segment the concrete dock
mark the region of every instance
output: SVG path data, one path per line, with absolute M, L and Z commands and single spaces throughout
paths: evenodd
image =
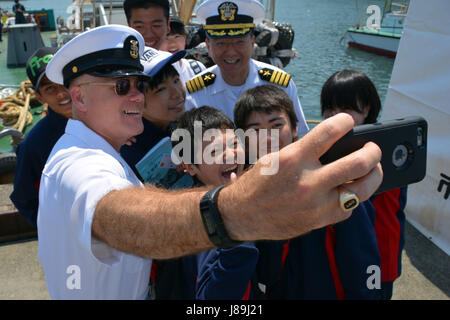
M 49 299 L 45 282 L 45 277 L 37 257 L 37 243 L 36 234 L 22 217 L 16 217 L 12 214 L 0 214 L 0 230 L 2 235 L 9 234 L 7 238 L 0 238 L 0 299 L 35 300 L 44 300 Z M 419 232 L 410 224 L 406 222 L 405 231 L 405 248 L 402 255 L 402 275 L 394 284 L 393 300 L 450 300 L 450 257 Z M 9 195 L 12 191 L 12 185 L 2 184 L 0 188 L 0 210 L 14 212 L 11 208 L 15 209 L 9 199 Z M 9 236 L 20 233 L 21 240 L 17 240 L 17 236 Z M 7 242 L 3 239 L 12 239 Z
M 395 282 L 393 300 L 450 300 L 450 257 L 432 243 L 407 222 L 406 229 L 406 243 L 402 258 L 403 270 L 401 277 Z M 44 275 L 37 258 L 37 239 L 21 241 L 0 244 L 0 299 L 32 299 L 45 300 L 49 298 L 46 288 Z

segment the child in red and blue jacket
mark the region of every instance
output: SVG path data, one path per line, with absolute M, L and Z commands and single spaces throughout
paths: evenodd
M 375 212 L 374 226 L 381 262 L 381 299 L 391 299 L 393 290 L 393 282 L 401 275 L 401 257 L 404 244 L 404 233 L 405 215 L 404 211 L 407 199 L 407 186 L 372 196 L 369 200 Z M 351 114 L 356 125 L 376 123 L 381 107 L 381 103 L 376 89 L 373 83 L 364 73 L 354 70 L 342 70 L 333 74 L 323 85 L 321 95 L 321 111 L 323 116 L 327 118 L 339 112 L 345 112 Z

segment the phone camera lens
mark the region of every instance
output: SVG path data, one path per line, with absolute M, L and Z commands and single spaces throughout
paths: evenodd
M 404 166 L 408 159 L 408 149 L 405 145 L 401 144 L 403 145 L 397 145 L 394 150 L 392 154 L 392 162 L 396 168 L 400 168 Z

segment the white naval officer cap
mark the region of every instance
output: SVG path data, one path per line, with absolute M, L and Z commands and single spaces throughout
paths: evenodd
M 241 37 L 249 33 L 256 25 L 261 23 L 265 16 L 265 10 L 263 5 L 257 0 L 235 0 L 231 1 L 215 0 L 207 0 L 200 5 L 197 10 L 196 15 L 200 23 L 202 24 L 207 36 L 212 38 L 233 37 Z
M 144 50 L 145 45 L 144 40 L 141 34 L 135 30 L 129 27 L 121 25 L 106 25 L 89 30 L 78 35 L 63 46 L 52 58 L 46 69 L 46 76 L 53 82 L 64 85 L 68 88 L 70 81 L 83 74 L 89 74 L 95 76 L 113 78 L 127 76 L 139 76 L 148 77 L 143 72 L 143 67 L 140 62 L 140 57 Z
M 172 64 L 178 61 L 183 58 L 186 54 L 186 50 L 180 50 L 172 54 L 168 52 L 159 50 L 150 47 L 146 47 L 141 57 L 141 62 L 144 67 L 144 73 L 149 76 L 153 77 L 163 68 L 168 64 Z

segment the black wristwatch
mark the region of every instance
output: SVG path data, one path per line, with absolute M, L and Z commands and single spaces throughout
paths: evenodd
M 242 243 L 241 241 L 237 241 L 230 238 L 226 230 L 220 213 L 218 209 L 217 202 L 218 195 L 220 191 L 225 185 L 222 185 L 211 190 L 206 193 L 202 198 L 200 202 L 200 210 L 203 222 L 207 233 L 209 238 L 214 245 L 219 248 L 229 248 L 238 245 Z

